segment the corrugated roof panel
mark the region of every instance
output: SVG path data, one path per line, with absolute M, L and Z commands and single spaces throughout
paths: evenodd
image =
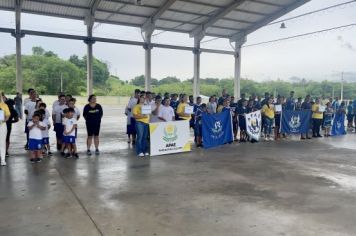
M 280 7 L 275 6 L 271 5 L 268 5 L 255 2 L 248 1 L 240 5 L 237 9 L 245 10 L 249 11 L 260 12 L 266 14 L 272 14 L 277 11 L 280 10 Z
M 209 19 L 209 18 L 204 16 L 200 16 L 188 14 L 174 12 L 170 11 L 167 11 L 160 17 L 166 19 L 168 18 L 173 20 L 184 21 L 190 21 L 193 23 L 201 24 L 202 23 Z
M 229 4 L 230 4 L 236 0 L 195 0 L 195 2 L 198 2 L 202 4 L 203 5 L 210 4 L 222 7 L 227 6 Z
M 53 14 L 65 16 L 80 17 L 84 18 L 86 14 L 86 10 L 84 9 L 75 8 L 69 7 L 58 6 L 50 4 L 35 2 L 28 1 L 24 1 L 23 4 L 22 8 L 25 10 L 32 12 L 41 12 L 47 14 L 53 13 Z
M 1 0 L 0 2 L 0 6 L 6 8 L 14 8 L 15 4 L 15 0 Z
M 66 5 L 76 6 L 85 7 L 89 7 L 91 2 L 91 0 L 78 0 L 80 1 L 76 0 L 45 0 L 45 2 L 49 2 L 61 4 Z M 25 0 L 24 2 L 28 1 L 32 1 L 30 0 Z
M 129 5 L 125 5 L 124 7 L 120 9 L 120 12 L 124 12 L 127 13 L 143 15 L 148 17 L 152 15 L 156 12 L 156 10 L 152 8 L 145 8 L 137 6 Z
M 282 5 L 286 6 L 295 2 L 297 0 L 264 0 L 264 2 L 268 2 L 274 4 Z
M 240 29 L 238 30 L 244 29 L 252 25 L 252 24 L 243 23 L 239 22 L 236 22 L 224 20 L 219 20 L 212 26 L 218 26 L 232 28 Z
M 98 12 L 96 15 L 96 19 L 105 20 L 107 20 L 111 22 L 125 22 L 129 24 L 136 24 L 141 25 L 145 22 L 147 18 L 131 16 L 126 15 L 114 14 Z
M 172 5 L 170 9 L 182 10 L 186 11 L 195 12 L 203 14 L 212 14 L 212 12 L 216 12 L 219 8 L 208 6 L 201 5 L 192 3 L 177 1 L 173 6 Z
M 261 20 L 265 17 L 261 15 L 252 14 L 239 11 L 233 11 L 231 12 L 224 17 L 229 18 L 236 20 L 248 21 L 252 22 L 256 22 Z

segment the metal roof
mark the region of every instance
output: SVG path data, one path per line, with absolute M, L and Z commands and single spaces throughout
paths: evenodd
M 238 39 L 279 18 L 285 14 L 304 4 L 311 0 L 140 0 L 28 0 L 23 0 L 21 12 L 80 20 L 85 20 L 89 13 L 95 17 L 95 22 L 137 27 L 141 28 L 144 31 L 151 29 L 187 33 L 192 37 L 196 35 L 229 38 L 233 41 Z M 5 10 L 14 11 L 16 0 L 0 0 L 0 10 Z

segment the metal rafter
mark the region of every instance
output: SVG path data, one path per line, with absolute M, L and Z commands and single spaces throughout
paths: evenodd
M 190 37 L 193 37 L 199 35 L 199 37 L 203 37 L 204 31 L 211 26 L 224 17 L 239 6 L 245 2 L 245 0 L 234 0 L 234 1 L 225 7 L 220 10 L 217 14 L 212 17 L 207 21 L 203 24 L 197 27 L 192 31 L 190 33 Z
M 168 10 L 176 1 L 177 0 L 166 0 L 166 2 L 143 24 L 142 31 L 147 33 L 151 35 L 154 30 L 156 21 L 164 14 L 164 12 Z

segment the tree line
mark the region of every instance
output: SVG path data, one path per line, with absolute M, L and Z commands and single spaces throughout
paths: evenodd
M 46 51 L 40 47 L 32 47 L 32 55 L 23 55 L 22 59 L 23 71 L 24 89 L 31 87 L 35 88 L 42 94 L 55 95 L 61 90 L 61 77 L 63 82 L 63 90 L 67 93 L 75 95 L 85 95 L 86 91 L 86 56 L 80 58 L 79 56 L 73 55 L 67 60 L 58 57 L 58 55 L 51 51 Z M 277 80 L 258 82 L 248 79 L 242 79 L 241 84 L 241 92 L 250 95 L 254 93 L 262 95 L 266 92 L 287 96 L 291 90 L 294 90 L 297 96 L 303 97 L 309 94 L 313 96 L 340 96 L 341 85 L 340 82 L 324 81 L 320 82 L 297 78 L 294 77 L 291 81 Z M 96 58 L 93 59 L 93 70 L 94 90 L 96 95 L 127 96 L 131 96 L 135 88 L 144 89 L 144 76 L 140 75 L 128 81 L 122 80 L 118 77 L 110 74 L 109 67 L 107 63 Z M 7 55 L 0 58 L 0 90 L 8 94 L 14 94 L 16 91 L 16 59 L 15 55 Z M 152 80 L 152 91 L 156 93 L 181 93 L 192 94 L 192 79 L 183 80 L 176 77 L 167 77 L 159 80 L 154 78 Z M 200 90 L 202 95 L 209 96 L 216 94 L 220 94 L 223 88 L 227 89 L 229 94 L 233 94 L 233 78 L 218 79 L 216 78 L 206 78 L 200 80 Z M 356 95 L 356 83 L 348 83 L 344 85 L 344 98 L 349 99 L 354 99 Z

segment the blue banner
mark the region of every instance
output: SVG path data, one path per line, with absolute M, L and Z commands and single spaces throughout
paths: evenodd
M 331 135 L 333 136 L 346 135 L 345 126 L 345 114 L 341 113 L 336 113 L 333 122 L 333 127 L 332 125 Z
M 298 134 L 307 133 L 309 129 L 310 122 L 311 116 L 311 111 L 307 110 L 301 111 L 293 111 L 285 110 L 282 112 L 281 127 L 281 131 L 282 133 L 293 134 Z
M 203 142 L 204 148 L 210 148 L 225 144 L 233 141 L 233 137 L 232 120 L 230 111 L 224 111 L 217 114 L 207 114 L 203 113 L 202 120 L 202 132 Z

